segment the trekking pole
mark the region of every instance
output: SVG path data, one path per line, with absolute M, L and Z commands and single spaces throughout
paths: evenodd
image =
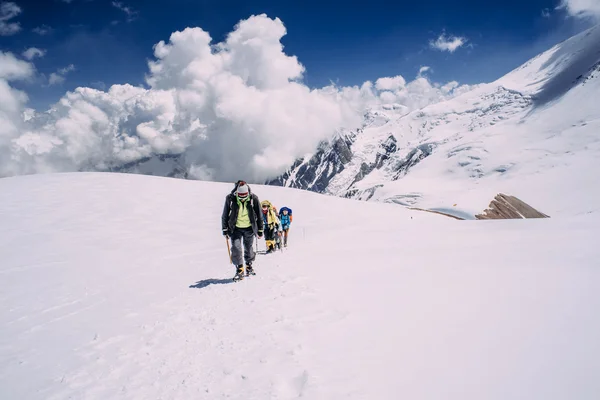
M 226 235 L 225 238 L 227 246 L 228 252 L 228 253 L 231 265 L 232 263 L 233 265 L 232 259 L 230 247 L 229 239 Z
M 284 247 L 283 243 L 284 237 L 283 232 L 280 231 L 280 248 L 281 252 L 284 252 Z

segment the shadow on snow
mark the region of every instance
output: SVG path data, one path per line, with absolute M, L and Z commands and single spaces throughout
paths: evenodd
M 206 287 L 210 285 L 214 285 L 223 284 L 233 283 L 233 281 L 230 277 L 229 279 L 210 279 L 202 280 L 195 283 L 197 284 L 191 285 L 190 284 L 189 288 L 194 288 L 201 289 Z

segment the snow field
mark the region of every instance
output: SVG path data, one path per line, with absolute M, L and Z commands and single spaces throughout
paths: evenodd
M 288 250 L 256 258 L 257 275 L 238 283 L 229 283 L 235 269 L 229 264 L 219 222 L 224 198 L 233 185 L 133 175 L 82 173 L 30 176 L 0 179 L 0 399 L 59 399 L 289 399 L 293 398 L 410 399 L 594 399 L 600 388 L 596 377 L 600 371 L 600 323 L 596 312 L 600 304 L 600 250 L 594 245 L 600 226 L 597 214 L 539 220 L 491 221 L 459 221 L 390 204 L 367 203 L 275 187 L 250 186 L 260 199 L 295 210 Z

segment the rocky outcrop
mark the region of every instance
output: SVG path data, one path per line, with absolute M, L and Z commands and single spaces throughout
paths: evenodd
M 549 218 L 549 216 L 535 209 L 516 197 L 503 194 L 498 194 L 491 202 L 488 208 L 482 213 L 475 216 L 477 220 L 500 219 L 513 219 L 536 218 Z
M 302 189 L 321 193 L 325 191 L 331 180 L 335 175 L 344 170 L 345 166 L 352 160 L 353 155 L 351 150 L 351 146 L 354 138 L 353 134 L 340 134 L 330 142 L 322 142 L 315 153 L 308 159 L 303 158 L 296 161 L 287 172 L 273 180 L 266 182 L 267 185 L 283 186 Z

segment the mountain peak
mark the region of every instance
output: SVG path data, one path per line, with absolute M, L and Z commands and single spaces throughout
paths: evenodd
M 567 172 L 581 175 L 580 164 L 585 165 L 589 180 L 600 179 L 600 171 L 587 169 L 600 154 L 596 133 L 600 128 L 600 112 L 594 99 L 600 91 L 600 28 L 595 27 L 559 44 L 530 60 L 495 82 L 480 85 L 451 99 L 432 104 L 409 113 L 401 106 L 388 105 L 368 109 L 364 114 L 362 128 L 343 136 L 337 135 L 331 142 L 323 142 L 316 153 L 299 160 L 281 177 L 269 183 L 362 200 L 372 200 L 424 207 L 451 208 L 460 200 L 462 208 L 459 213 L 475 215 L 494 194 L 512 188 L 535 199 L 537 204 L 544 205 L 544 195 L 557 194 L 557 187 L 578 187 L 581 183 L 564 179 Z M 585 201 L 575 209 L 582 212 L 598 208 L 590 202 Z M 435 181 L 436 188 L 428 186 Z M 578 155 L 576 163 L 572 155 Z

